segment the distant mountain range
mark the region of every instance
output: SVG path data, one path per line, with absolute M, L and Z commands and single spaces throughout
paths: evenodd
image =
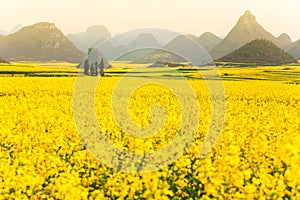
M 118 51 L 122 52 L 126 52 L 124 56 L 123 54 L 119 59 L 120 60 L 127 60 L 136 61 L 136 62 L 145 56 L 149 55 L 153 50 L 154 49 L 160 48 L 162 46 L 154 36 L 150 33 L 141 33 L 127 45 L 122 45 L 118 47 Z M 148 48 L 141 49 L 141 47 L 146 47 Z
M 110 38 L 111 36 L 110 32 L 109 32 L 105 26 L 100 25 L 96 25 L 94 26 L 90 26 L 85 32 L 74 34 L 70 34 L 66 36 L 82 51 L 86 53 L 87 53 L 89 48 L 95 47 L 105 40 Z
M 205 33 L 199 37 L 191 35 L 187 35 L 209 52 L 211 56 L 215 59 L 223 57 L 228 54 L 229 54 L 243 46 L 257 39 L 265 39 L 272 42 L 279 47 L 283 49 L 293 53 L 293 56 L 300 57 L 300 53 L 298 56 L 297 44 L 293 44 L 291 38 L 285 33 L 282 34 L 277 38 L 264 29 L 256 20 L 255 16 L 249 11 L 246 11 L 240 18 L 237 23 L 229 33 L 223 40 L 212 33 L 208 32 Z M 136 52 L 122 57 L 122 59 L 127 60 L 134 60 L 135 55 L 140 55 L 137 57 L 141 57 L 141 55 L 146 55 L 142 60 L 145 61 L 152 61 L 150 60 L 161 61 L 158 59 L 166 59 L 166 61 L 170 61 L 173 59 L 177 61 L 181 59 L 175 56 L 175 57 L 164 51 L 158 50 L 147 55 L 147 50 L 146 52 L 145 50 L 139 54 Z M 121 52 L 125 53 L 129 48 L 128 44 L 119 44 L 115 40 L 111 44 L 107 43 L 98 49 L 111 53 L 104 54 L 108 55 L 109 59 L 114 57 L 113 55 L 114 53 L 119 54 Z M 134 43 L 135 47 L 142 47 L 147 43 L 151 44 L 155 39 L 157 40 L 156 36 L 148 34 L 147 37 L 140 35 L 134 36 L 137 38 L 130 41 L 135 41 Z M 171 40 L 165 45 L 160 46 L 164 47 L 170 43 L 174 42 Z M 179 46 L 184 46 L 184 44 L 177 42 Z M 159 47 L 158 43 L 157 45 L 151 45 Z M 293 49 L 291 46 L 293 45 Z
M 217 60 L 217 61 L 226 62 L 241 63 L 245 63 L 257 65 L 279 65 L 292 63 L 296 63 L 298 61 L 297 60 L 280 48 L 278 47 L 270 41 L 263 39 L 257 39 L 245 45 L 231 53 Z
M 182 35 L 178 34 L 178 36 L 171 40 L 165 45 L 161 44 L 157 38 L 153 34 L 152 30 L 145 30 L 145 32 L 139 33 L 129 43 L 123 42 L 124 39 L 127 41 L 127 38 L 112 40 L 112 41 L 109 40 L 98 47 L 104 54 L 109 60 L 119 60 L 136 62 L 141 63 L 166 62 L 184 62 L 188 61 L 187 58 L 191 60 L 195 61 L 200 65 L 212 63 L 212 59 L 207 52 L 201 45 L 198 37 L 190 35 Z
M 176 61 L 181 60 L 180 56 L 173 55 L 163 50 L 153 50 L 162 48 L 175 47 L 194 48 L 188 46 L 192 43 L 185 44 L 187 38 L 204 48 L 215 59 L 222 58 L 249 43 L 257 39 L 264 39 L 270 41 L 287 52 L 294 57 L 300 59 L 300 40 L 293 43 L 289 35 L 284 33 L 276 38 L 262 27 L 256 20 L 255 16 L 250 11 L 246 11 L 240 18 L 236 24 L 224 39 L 222 39 L 210 32 L 206 32 L 200 36 L 188 35 L 182 37 L 177 33 L 159 29 L 155 30 L 151 29 L 143 29 L 135 31 L 131 31 L 112 38 L 110 33 L 105 26 L 99 25 L 89 27 L 85 32 L 70 34 L 66 36 L 52 23 L 40 23 L 22 28 L 22 25 L 17 25 L 8 35 L 3 31 L 0 30 L 0 55 L 4 60 L 11 61 L 58 61 L 81 62 L 90 47 L 97 47 L 109 61 L 114 59 L 138 61 L 137 60 L 147 61 L 165 59 L 168 62 L 172 60 Z M 139 48 L 152 48 L 152 50 L 133 51 Z
M 161 56 L 159 51 L 156 51 L 149 55 L 145 58 L 143 59 L 148 59 L 149 61 L 156 62 L 194 62 L 193 64 L 199 65 L 203 65 L 212 64 L 212 59 L 208 53 L 198 42 L 193 36 L 189 35 L 179 35 L 167 44 L 162 47 L 163 50 L 165 50 L 164 55 L 162 51 Z
M 44 62 L 51 61 L 55 61 L 80 62 L 85 57 L 84 53 L 79 50 L 53 23 L 42 22 L 34 25 L 25 27 L 20 30 L 16 33 L 5 36 L 0 36 L 0 56 L 4 59 L 8 61 L 40 61 Z
M 128 32 L 118 35 L 110 39 L 105 41 L 96 47 L 105 55 L 108 60 L 135 60 L 140 58 L 150 53 L 155 49 L 159 48 L 168 43 L 180 34 L 179 33 L 158 29 L 149 29 L 141 29 Z M 143 49 L 145 50 L 134 51 L 137 49 Z

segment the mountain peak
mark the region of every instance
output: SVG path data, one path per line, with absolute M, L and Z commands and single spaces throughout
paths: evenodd
M 127 46 L 131 49 L 142 47 L 154 47 L 156 48 L 161 46 L 161 45 L 153 35 L 154 34 L 148 33 L 141 33 Z
M 84 53 L 79 50 L 75 46 L 71 41 L 66 38 L 62 31 L 57 28 L 54 23 L 41 22 L 30 26 L 26 26 L 17 32 L 9 35 L 0 40 L 0 47 L 6 47 L 4 48 L 0 48 L 0 55 L 7 61 L 41 61 L 45 62 L 52 61 L 57 61 L 80 62 L 85 57 Z
M 88 33 L 97 33 L 101 34 L 106 33 L 107 35 L 107 37 L 111 37 L 111 36 L 108 30 L 105 26 L 101 25 L 91 25 L 93 26 L 89 26 L 86 31 Z
M 105 40 L 111 37 L 111 35 L 107 28 L 105 26 L 101 25 L 92 25 L 94 26 L 89 26 L 85 32 L 83 32 L 72 34 L 67 35 L 67 36 L 78 48 L 84 52 L 87 52 L 89 48 L 94 47 L 95 47 Z
M 33 29 L 49 29 L 49 30 L 53 29 L 57 29 L 54 23 L 44 22 L 40 22 L 38 23 L 37 23 L 33 25 L 32 26 Z
M 283 42 L 285 46 L 287 46 L 291 44 L 292 44 L 292 40 L 288 34 L 286 33 L 282 33 L 277 39 Z
M 221 39 L 212 33 L 210 32 L 206 32 L 204 33 L 200 36 L 198 40 L 201 45 L 208 51 L 210 51 L 218 45 L 222 40 L 223 39 Z
M 256 22 L 256 17 L 250 12 L 252 11 L 246 10 L 244 14 L 240 17 L 239 22 L 239 23 L 248 24 L 250 22 Z
M 256 21 L 256 17 L 249 11 L 246 11 L 240 18 L 238 22 L 228 34 L 220 44 L 219 44 L 210 52 L 213 58 L 220 58 L 224 56 L 250 42 L 256 39 L 266 39 L 271 41 L 280 47 L 284 47 L 283 42 L 274 37 L 273 35 L 266 30 Z

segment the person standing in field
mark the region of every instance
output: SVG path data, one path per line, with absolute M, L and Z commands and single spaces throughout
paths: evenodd
M 101 60 L 101 61 L 99 65 L 100 72 L 100 76 L 104 76 L 104 62 L 102 57 Z
M 94 63 L 92 63 L 90 69 L 90 74 L 91 76 L 95 75 L 95 70 Z
M 98 76 L 98 62 L 96 60 L 95 67 L 95 75 Z
M 84 64 L 84 73 L 85 75 L 89 75 L 89 63 L 88 59 L 85 59 Z

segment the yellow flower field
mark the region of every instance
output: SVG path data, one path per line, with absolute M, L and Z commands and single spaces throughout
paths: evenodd
M 275 79 L 258 73 L 247 80 L 238 80 L 237 78 L 261 69 L 221 69 L 221 74 L 228 74 L 224 81 L 226 92 L 226 117 L 221 136 L 212 151 L 204 158 L 199 158 L 199 151 L 210 122 L 211 112 L 209 94 L 204 81 L 199 79 L 188 79 L 198 99 L 200 111 L 200 122 L 193 142 L 184 155 L 172 164 L 156 172 L 142 173 L 134 173 L 122 172 L 107 166 L 93 157 L 81 142 L 75 126 L 72 110 L 72 99 L 75 77 L 0 77 L 0 199 L 201 199 L 300 199 L 300 99 L 299 70 L 295 71 L 293 76 L 284 75 L 278 76 L 279 68 L 269 68 L 278 72 Z M 107 76 L 100 80 L 96 98 L 96 111 L 99 123 L 105 133 L 116 146 L 132 152 L 150 152 L 162 148 L 172 140 L 177 131 L 181 114 L 176 97 L 170 90 L 156 85 L 150 85 L 141 88 L 132 95 L 128 107 L 131 118 L 137 125 L 144 126 L 149 123 L 149 108 L 154 104 L 158 103 L 163 106 L 167 114 L 165 126 L 154 138 L 137 139 L 121 131 L 115 122 L 111 109 L 111 94 L 121 77 Z M 259 77 L 266 77 L 267 80 L 255 80 Z

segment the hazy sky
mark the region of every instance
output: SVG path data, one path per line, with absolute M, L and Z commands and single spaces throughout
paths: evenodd
M 251 10 L 256 17 L 258 22 L 270 32 L 276 36 L 283 32 L 288 33 L 294 41 L 300 39 L 300 0 L 2 0 L 1 5 L 0 29 L 9 32 L 16 24 L 29 25 L 42 21 L 53 22 L 66 34 L 85 31 L 88 26 L 96 24 L 101 24 L 106 26 L 113 35 L 127 31 L 142 28 L 164 28 L 179 32 L 190 33 L 199 35 L 204 32 L 209 31 L 221 36 L 225 36 L 236 23 L 239 17 L 243 14 L 245 10 Z

